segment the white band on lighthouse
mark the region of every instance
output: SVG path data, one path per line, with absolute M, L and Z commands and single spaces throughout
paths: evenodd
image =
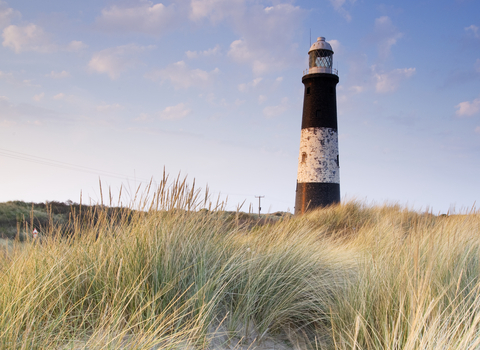
M 327 128 L 310 127 L 301 130 L 301 136 L 299 162 L 298 171 L 297 182 L 302 183 L 340 183 L 338 156 L 338 139 L 337 132 L 331 128 Z

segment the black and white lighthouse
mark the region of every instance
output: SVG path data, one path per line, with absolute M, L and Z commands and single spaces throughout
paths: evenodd
M 302 82 L 305 86 L 300 147 L 295 204 L 295 214 L 302 214 L 309 210 L 340 202 L 340 184 L 336 97 L 336 86 L 339 80 L 337 71 L 333 67 L 333 51 L 331 46 L 322 36 L 309 49 L 309 68 L 302 77 Z

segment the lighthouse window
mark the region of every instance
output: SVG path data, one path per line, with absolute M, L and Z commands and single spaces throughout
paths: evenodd
M 302 152 L 302 155 L 301 162 L 304 163 L 306 162 L 307 155 L 306 152 Z
M 333 55 L 332 57 L 333 52 L 332 51 L 320 49 L 321 50 L 314 50 L 309 53 L 309 66 L 310 68 L 315 67 L 327 68 L 331 68 L 333 64 Z
M 306 92 L 306 94 L 310 94 L 310 87 L 307 87 Z

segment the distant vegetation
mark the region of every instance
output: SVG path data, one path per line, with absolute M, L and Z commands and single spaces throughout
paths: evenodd
M 3 257 L 0 261 L 0 349 L 252 349 L 257 346 L 272 349 L 433 349 L 479 349 L 480 344 L 480 216 L 476 213 L 452 216 L 438 216 L 410 211 L 397 206 L 368 206 L 358 202 L 351 202 L 315 211 L 301 217 L 281 216 L 261 221 L 248 214 L 225 212 L 221 203 L 211 203 L 184 183 L 175 182 L 172 186 L 162 183 L 157 191 L 138 200 L 137 210 L 116 208 L 115 212 L 103 206 L 82 208 L 83 217 L 71 203 L 61 216 L 45 208 L 46 218 L 54 222 L 36 241 L 27 235 L 23 243 L 17 239 L 1 250 Z M 9 202 L 10 214 L 22 206 L 21 216 L 31 211 L 31 204 Z
M 75 224 L 81 222 L 89 225 L 93 222 L 97 221 L 100 215 L 105 215 L 111 219 L 118 220 L 118 224 L 125 224 L 125 219 L 130 219 L 136 210 L 120 207 L 111 207 L 100 205 L 83 205 L 69 201 L 65 202 L 59 202 L 55 201 L 43 203 L 37 203 L 18 201 L 10 201 L 8 202 L 0 203 L 0 238 L 9 239 L 16 239 L 23 241 L 31 234 L 34 228 L 43 233 L 52 232 L 66 236 L 70 235 L 74 232 Z M 262 214 L 260 217 L 256 214 L 249 214 L 242 212 L 223 211 L 226 221 L 231 222 L 233 219 L 243 224 L 256 225 L 262 225 L 274 222 L 282 217 L 292 215 L 286 212 L 278 212 L 270 214 Z
M 78 221 L 84 221 L 97 220 L 100 211 L 110 217 L 122 212 L 124 215 L 126 211 L 132 211 L 124 208 L 106 207 L 99 205 L 88 206 L 69 201 L 65 203 L 55 201 L 43 203 L 37 203 L 18 201 L 8 201 L 10 202 L 0 203 L 0 238 L 5 238 L 12 239 L 16 238 L 22 241 L 32 232 L 34 228 L 41 232 L 48 232 L 52 231 L 53 227 L 62 227 L 62 234 L 67 235 L 73 232 L 74 219 Z

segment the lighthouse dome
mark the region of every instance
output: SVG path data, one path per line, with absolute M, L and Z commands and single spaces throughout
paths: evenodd
M 311 51 L 318 50 L 327 50 L 333 52 L 331 45 L 327 42 L 325 41 L 325 37 L 318 37 L 316 42 L 310 47 L 309 54 Z

